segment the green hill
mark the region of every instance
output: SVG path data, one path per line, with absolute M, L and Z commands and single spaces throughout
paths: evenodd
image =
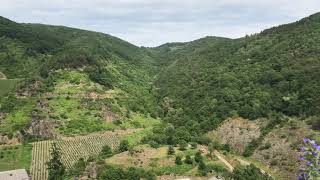
M 161 46 L 151 51 L 161 52 L 162 58 L 158 60 L 160 64 L 164 64 L 154 84 L 159 99 L 169 98 L 171 103 L 171 112 L 164 111 L 164 116 L 175 116 L 175 118 L 167 117 L 168 121 L 179 126 L 187 124 L 185 128 L 190 128 L 190 124 L 194 124 L 199 132 L 216 127 L 220 121 L 228 117 L 237 116 L 253 119 L 265 117 L 274 112 L 292 116 L 306 117 L 319 115 L 320 111 L 319 71 L 320 67 L 319 51 L 320 29 L 320 14 L 316 14 L 294 23 L 268 29 L 259 34 L 236 39 L 231 39 L 208 37 L 192 42 L 170 46 Z M 177 114 L 182 117 L 177 118 Z
M 200 144 L 208 144 L 211 140 L 205 137 L 207 133 L 219 128 L 224 120 L 231 117 L 239 117 L 253 120 L 260 119 L 265 126 L 259 130 L 257 137 L 246 139 L 246 146 L 242 150 L 245 156 L 256 156 L 262 159 L 265 164 L 270 162 L 259 156 L 260 150 L 256 147 L 262 147 L 262 142 L 272 139 L 269 133 L 275 133 L 293 118 L 295 124 L 303 124 L 304 131 L 312 126 L 315 131 L 319 128 L 320 104 L 320 14 L 318 13 L 294 23 L 283 25 L 265 30 L 261 33 L 236 39 L 208 36 L 188 43 L 169 43 L 153 48 L 138 47 L 120 39 L 106 34 L 60 26 L 19 23 L 0 17 L 0 129 L 0 144 L 28 143 L 41 140 L 82 136 L 105 132 L 117 134 L 123 130 L 122 135 L 134 133 L 125 137 L 131 145 L 147 143 L 154 147 L 166 144 L 187 146 L 186 142 L 196 142 Z M 196 166 L 189 166 L 178 175 L 197 174 Z M 228 154 L 230 150 L 230 144 L 225 144 L 218 147 Z M 12 159 L 5 158 L 0 160 L 0 164 L 14 164 Z M 292 140 L 292 150 L 296 151 L 298 144 Z M 292 134 L 289 138 L 302 138 Z M 295 163 L 289 167 L 298 168 Z M 292 123 L 288 129 L 296 127 Z M 273 141 L 281 141 L 282 136 Z M 173 167 L 179 169 L 172 161 Z M 46 171 L 43 165 L 41 170 Z M 47 153 L 49 149 L 43 149 Z M 204 162 L 210 162 L 211 158 Z

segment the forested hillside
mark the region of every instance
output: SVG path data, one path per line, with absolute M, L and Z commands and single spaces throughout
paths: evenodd
M 201 132 L 212 129 L 218 126 L 220 122 L 228 117 L 238 116 L 251 119 L 256 119 L 262 117 L 267 117 L 272 113 L 276 113 L 291 116 L 305 117 L 312 116 L 319 116 L 320 112 L 320 70 L 320 45 L 320 14 L 316 14 L 294 23 L 268 29 L 260 33 L 238 39 L 230 39 L 214 37 L 208 37 L 187 43 L 177 44 L 167 44 L 151 50 L 155 54 L 161 54 L 161 58 L 157 59 L 162 68 L 155 83 L 155 91 L 163 106 L 163 115 L 167 121 L 179 127 L 184 126 L 191 131 Z
M 260 179 L 296 177 L 299 164 L 297 160 L 285 162 L 284 158 L 297 158 L 301 139 L 305 136 L 315 140 L 306 140 L 306 142 L 319 142 L 320 116 L 320 14 L 318 13 L 293 23 L 265 30 L 260 33 L 237 39 L 218 37 L 207 37 L 187 43 L 169 43 L 153 48 L 138 47 L 120 39 L 106 34 L 59 26 L 17 23 L 0 16 L 0 171 L 19 168 L 30 169 L 31 176 L 35 179 L 47 179 L 49 175 L 46 162 L 50 159 L 49 148 L 60 146 L 68 174 L 63 177 L 79 176 L 90 173 L 88 167 L 101 179 L 111 178 L 114 174 L 123 175 L 124 179 L 133 176 L 145 178 L 169 174 L 195 176 L 215 175 L 227 178 L 260 177 Z M 80 150 L 82 143 L 89 143 L 90 148 Z M 130 169 L 140 163 L 141 169 Z M 96 142 L 96 136 L 102 139 Z M 248 159 L 241 161 L 244 155 Z
M 150 105 L 154 99 L 149 95 L 148 90 L 150 85 L 153 69 L 151 65 L 151 58 L 146 55 L 142 49 L 117 38 L 105 34 L 81 30 L 59 26 L 51 26 L 36 24 L 19 24 L 4 18 L 0 18 L 0 72 L 6 75 L 8 79 L 23 78 L 22 88 L 29 88 L 36 82 L 41 85 L 31 92 L 35 94 L 48 91 L 53 85 L 54 79 L 50 78 L 50 74 L 59 69 L 74 68 L 72 69 L 82 68 L 91 80 L 104 86 L 106 90 L 115 88 L 119 88 L 127 92 L 130 96 L 127 105 L 132 106 L 130 109 L 143 111 L 147 112 L 152 111 L 155 115 L 154 105 Z

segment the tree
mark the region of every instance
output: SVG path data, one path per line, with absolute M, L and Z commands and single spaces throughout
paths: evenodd
M 127 151 L 129 148 L 129 142 L 126 140 L 121 140 L 119 147 L 119 151 L 122 152 Z
M 179 143 L 179 150 L 183 151 L 186 150 L 187 144 L 187 142 L 183 140 L 182 139 Z
M 104 157 L 110 157 L 112 154 L 113 153 L 111 148 L 109 147 L 111 146 L 105 145 L 104 147 L 103 145 L 100 155 Z
M 77 176 L 81 175 L 84 171 L 86 167 L 86 163 L 84 159 L 82 158 L 80 158 L 73 166 L 71 170 L 69 170 L 68 174 L 70 175 Z
M 203 176 L 207 175 L 207 169 L 206 164 L 202 161 L 204 160 L 200 160 L 198 167 L 198 171 L 201 176 Z
M 187 164 L 193 164 L 193 161 L 190 155 L 187 155 L 185 160 L 183 161 Z
M 49 173 L 48 178 L 50 180 L 63 180 L 64 178 L 65 171 L 65 167 L 62 162 L 61 159 L 61 155 L 60 150 L 56 143 L 55 142 L 52 144 L 51 151 L 51 159 L 47 163 L 48 175 Z
M 172 155 L 175 154 L 175 151 L 173 146 L 169 146 L 168 149 L 168 155 Z
M 103 172 L 99 175 L 99 179 L 116 180 L 121 180 L 126 179 L 126 172 L 120 168 L 119 167 L 107 166 Z
M 182 158 L 180 156 L 176 156 L 175 163 L 178 165 L 182 165 Z
M 272 178 L 267 174 L 261 172 L 261 170 L 252 164 L 248 165 L 250 166 L 236 166 L 233 172 L 233 179 L 236 180 L 271 180 Z
M 203 159 L 203 158 L 201 154 L 202 153 L 198 151 L 195 155 L 194 160 L 195 158 L 195 162 L 200 163 Z
M 197 143 L 195 142 L 191 142 L 190 144 L 192 149 L 196 149 L 197 147 Z

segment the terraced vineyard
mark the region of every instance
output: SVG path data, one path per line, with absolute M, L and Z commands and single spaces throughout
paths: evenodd
M 48 179 L 48 173 L 46 163 L 49 159 L 50 155 L 49 149 L 50 150 L 51 145 L 52 141 L 39 141 L 41 142 L 37 142 L 33 143 L 32 156 L 32 158 L 30 170 L 30 174 L 33 180 L 43 180 Z
M 80 158 L 86 159 L 92 156 L 99 154 L 103 146 L 108 145 L 113 148 L 117 147 L 119 143 L 119 139 L 116 135 L 104 134 L 91 134 L 93 135 L 75 137 L 56 141 L 58 146 L 61 150 L 62 156 L 62 161 L 69 170 L 75 162 Z M 48 178 L 48 173 L 46 163 L 50 158 L 50 150 L 51 146 L 54 141 L 41 141 L 33 143 L 32 160 L 30 169 L 30 173 L 33 180 L 44 180 Z

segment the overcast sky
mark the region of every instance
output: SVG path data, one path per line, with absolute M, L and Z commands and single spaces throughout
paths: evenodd
M 320 11 L 320 0 L 0 0 L 0 15 L 18 22 L 38 23 L 59 25 L 63 25 L 102 32 L 116 36 L 139 46 L 156 46 L 168 42 L 180 42 L 189 41 L 206 36 L 221 36 L 233 38 L 241 37 L 247 34 L 257 33 L 266 28 L 281 24 L 292 22 L 314 13 Z

